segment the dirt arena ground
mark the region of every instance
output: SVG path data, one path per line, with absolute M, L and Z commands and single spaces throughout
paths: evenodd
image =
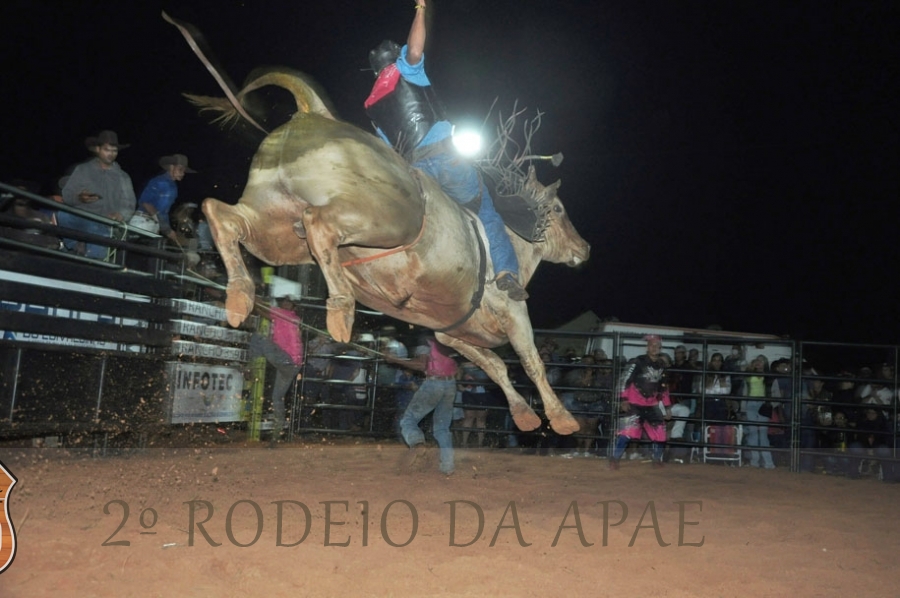
M 623 462 L 620 472 L 608 472 L 605 460 L 552 458 L 500 450 L 457 451 L 457 474 L 448 478 L 439 474 L 435 463 L 410 473 L 397 470 L 402 447 L 368 440 L 306 441 L 271 448 L 238 443 L 223 447 L 148 449 L 95 458 L 66 449 L 0 449 L 0 459 L 18 478 L 8 505 L 17 530 L 18 550 L 12 566 L 0 576 L 0 596 L 11 597 L 297 596 L 760 596 L 891 596 L 900 588 L 900 520 L 895 513 L 900 488 L 871 478 L 859 480 L 707 465 L 670 465 L 659 471 L 642 462 Z M 484 522 L 479 536 L 479 511 Z

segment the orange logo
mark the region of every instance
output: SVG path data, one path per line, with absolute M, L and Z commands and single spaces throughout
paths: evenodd
M 16 541 L 15 532 L 9 514 L 9 509 L 8 505 L 10 493 L 17 480 L 1 461 L 0 463 L 0 573 L 6 570 L 11 564 L 15 556 L 16 550 Z

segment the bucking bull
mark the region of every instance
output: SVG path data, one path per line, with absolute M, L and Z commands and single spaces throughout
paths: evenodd
M 293 94 L 298 110 L 290 120 L 266 136 L 253 158 L 246 187 L 236 206 L 209 197 L 201 204 L 228 274 L 226 309 L 231 326 L 241 325 L 254 306 L 255 285 L 241 257 L 239 243 L 262 261 L 275 265 L 318 263 L 328 286 L 327 329 L 336 340 L 347 343 L 351 337 L 356 301 L 395 318 L 434 330 L 437 339 L 483 369 L 504 392 L 516 425 L 527 432 L 540 426 L 540 419 L 512 385 L 505 364 L 490 348 L 510 342 L 539 392 L 551 426 L 559 434 L 571 434 L 579 428 L 547 382 L 544 366 L 534 345 L 533 332 L 525 301 L 513 301 L 489 282 L 494 278 L 483 227 L 477 217 L 446 196 L 435 180 L 413 168 L 391 147 L 374 135 L 337 119 L 298 73 L 281 69 L 265 72 L 249 82 L 236 96 L 223 85 L 230 100 L 193 97 L 203 108 L 219 110 L 227 117 L 247 115 L 241 103 L 247 94 L 266 85 L 280 86 Z M 557 194 L 559 182 L 546 187 L 536 180 L 534 168 L 530 166 L 521 191 L 545 214 L 538 241 L 530 242 L 510 234 L 519 261 L 521 281 L 526 284 L 542 260 L 575 266 L 588 259 L 590 246 L 574 229 Z M 178 27 L 203 59 L 187 27 L 163 15 Z M 221 78 L 204 60 L 221 84 Z

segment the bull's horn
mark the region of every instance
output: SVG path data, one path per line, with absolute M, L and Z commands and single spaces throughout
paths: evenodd
M 527 160 L 549 160 L 554 167 L 558 167 L 562 163 L 563 159 L 563 154 L 559 152 L 552 155 L 531 155 L 525 156 L 519 159 L 519 161 L 523 162 Z

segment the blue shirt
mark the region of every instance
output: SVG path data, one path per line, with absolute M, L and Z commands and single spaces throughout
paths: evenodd
M 156 209 L 158 221 L 160 226 L 160 232 L 165 235 L 172 231 L 169 219 L 169 211 L 178 196 L 178 190 L 176 182 L 169 175 L 167 171 L 150 180 L 142 192 L 138 201 L 138 209 L 143 210 L 142 204 L 150 204 Z

